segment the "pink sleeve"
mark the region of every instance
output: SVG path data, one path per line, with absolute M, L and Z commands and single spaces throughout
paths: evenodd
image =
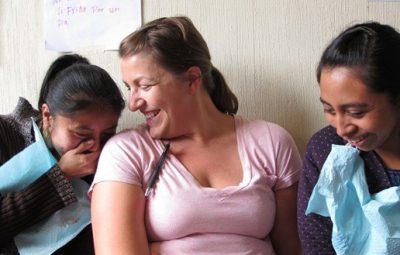
M 143 162 L 142 157 L 142 151 L 139 149 L 137 141 L 141 139 L 139 135 L 134 130 L 127 130 L 112 137 L 106 144 L 102 150 L 94 180 L 92 186 L 103 181 L 115 181 L 142 186 L 143 180 L 143 170 L 144 168 L 141 162 Z
M 293 139 L 289 133 L 283 128 L 276 124 L 272 123 L 268 123 L 269 128 L 273 145 L 275 157 L 275 173 L 277 180 L 274 186 L 274 190 L 277 190 L 286 188 L 299 181 L 301 166 L 302 162 L 296 145 Z

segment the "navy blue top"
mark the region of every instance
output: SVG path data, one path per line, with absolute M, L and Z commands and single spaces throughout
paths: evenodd
M 393 186 L 400 186 L 400 171 L 398 170 L 394 170 L 388 169 L 387 172 L 390 182 Z
M 322 167 L 331 149 L 332 144 L 344 145 L 347 142 L 336 134 L 336 129 L 328 125 L 313 135 L 308 144 L 304 158 L 302 173 L 299 184 L 298 197 L 298 223 L 299 233 L 304 255 L 326 255 L 335 254 L 331 241 L 332 225 L 330 218 L 314 214 L 305 215 L 305 211 L 312 191 L 318 179 Z M 364 160 L 365 166 L 365 171 L 369 192 L 373 194 L 390 187 L 399 185 L 400 175 L 400 171 L 388 171 L 384 166 L 380 158 L 374 151 L 369 152 L 360 152 L 360 157 Z

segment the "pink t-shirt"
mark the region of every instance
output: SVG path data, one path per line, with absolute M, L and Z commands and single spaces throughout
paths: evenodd
M 269 234 L 273 225 L 275 214 L 275 206 L 274 191 L 285 188 L 298 181 L 301 164 L 301 160 L 293 139 L 284 129 L 275 124 L 264 121 L 251 121 L 235 116 L 235 120 L 238 149 L 243 171 L 243 179 L 238 186 L 231 186 L 221 189 L 210 188 L 201 186 L 197 181 L 173 155 L 168 154 L 154 188 L 147 201 L 145 215 L 146 228 L 150 244 L 157 247 L 161 254 L 246 254 L 259 255 L 275 254 L 269 238 Z M 103 181 L 117 181 L 140 186 L 145 190 L 149 178 L 163 150 L 163 141 L 152 139 L 144 124 L 135 129 L 123 131 L 109 140 L 102 152 L 93 184 Z

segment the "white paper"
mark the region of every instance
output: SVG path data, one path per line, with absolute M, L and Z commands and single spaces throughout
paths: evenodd
M 119 44 L 123 38 L 132 32 L 141 25 L 141 0 L 48 0 L 44 0 L 45 44 L 46 49 L 63 52 L 69 52 L 87 48 L 98 48 L 108 50 L 114 50 L 118 49 Z

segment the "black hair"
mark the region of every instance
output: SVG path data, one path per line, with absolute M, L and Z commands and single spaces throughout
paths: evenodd
M 125 103 L 120 90 L 114 81 L 104 69 L 92 64 L 85 58 L 76 54 L 64 55 L 58 58 L 52 63 L 47 72 L 43 81 L 38 102 L 38 109 L 41 111 L 42 104 L 46 103 L 50 110 L 51 116 L 56 116 L 57 114 L 68 115 L 87 108 L 94 105 L 104 109 L 109 109 L 114 110 L 116 114 L 120 115 L 125 106 Z
M 375 22 L 366 22 L 349 27 L 332 40 L 323 53 L 317 68 L 317 79 L 320 83 L 321 74 L 322 70 L 326 68 L 344 67 L 351 68 L 362 82 L 372 91 L 376 93 L 386 93 L 395 101 L 400 94 L 400 35 L 393 27 Z
M 121 43 L 119 49 L 119 56 L 122 58 L 128 57 L 146 51 L 164 68 L 172 73 L 179 75 L 186 71 L 193 66 L 199 67 L 202 73 L 203 84 L 215 106 L 221 112 L 231 114 L 235 114 L 238 109 L 238 100 L 227 84 L 223 76 L 219 70 L 212 65 L 210 53 L 207 45 L 205 41 L 190 19 L 183 16 L 177 17 L 164 17 L 151 21 L 126 37 Z

